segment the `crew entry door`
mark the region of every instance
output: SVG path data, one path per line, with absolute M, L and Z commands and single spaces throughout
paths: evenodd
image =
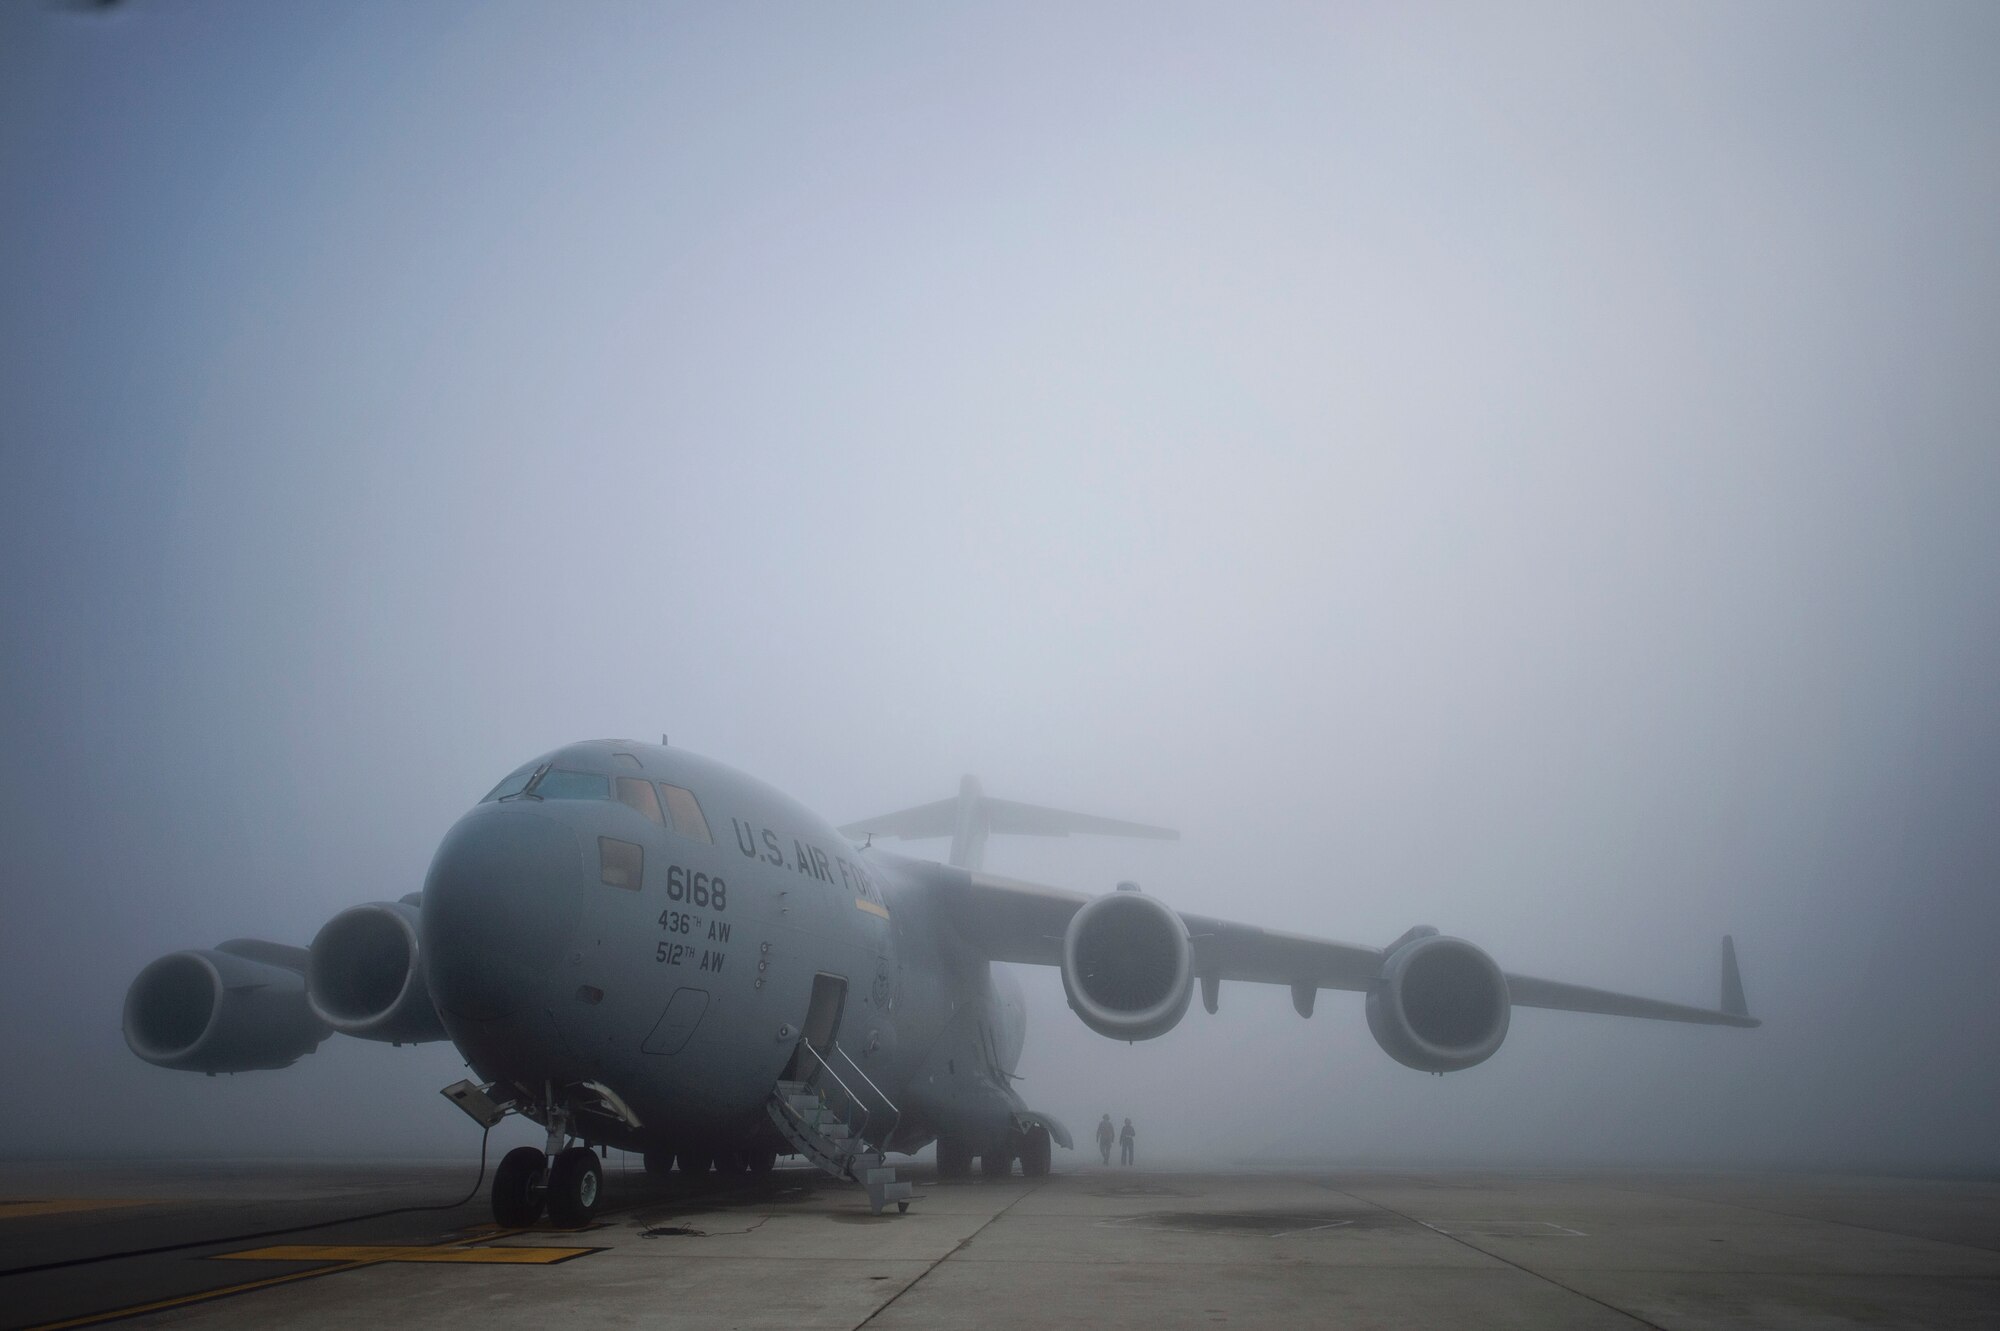
M 843 1010 L 847 983 L 845 977 L 826 973 L 817 973 L 814 978 L 808 1010 L 801 1024 L 801 1037 L 786 1077 L 791 1079 L 826 1081 L 824 1077 L 815 1077 L 822 1069 L 821 1059 L 829 1056 L 837 1034 Z

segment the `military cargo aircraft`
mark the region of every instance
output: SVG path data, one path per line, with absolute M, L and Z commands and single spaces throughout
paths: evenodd
M 1173 836 L 1168 830 L 989 798 L 967 777 L 957 798 L 835 828 L 784 794 L 728 767 L 669 746 L 597 740 L 564 746 L 511 772 L 444 835 L 420 894 L 353 907 L 331 918 L 306 949 L 244 938 L 156 959 L 133 980 L 124 1005 L 124 1037 L 137 1056 L 162 1067 L 214 1073 L 284 1068 L 335 1033 L 398 1043 L 451 1039 L 477 1076 L 443 1092 L 485 1127 L 518 1113 L 546 1129 L 546 1146 L 514 1149 L 495 1170 L 491 1204 L 501 1225 L 587 1223 L 598 1206 L 602 1147 L 642 1152 L 650 1172 L 768 1171 L 782 1152 L 866 1186 L 874 1209 L 909 1205 L 910 1189 L 884 1158 L 936 1143 L 938 1175 L 1046 1173 L 1069 1131 L 1011 1085 L 1025 1036 L 1020 986 L 1005 963 L 1057 966 L 1070 1007 L 1092 1031 L 1127 1042 L 1161 1037 L 1184 1017 L 1197 984 L 1211 1014 L 1223 980 L 1287 985 L 1298 1013 L 1310 1017 L 1320 989 L 1364 992 L 1368 1028 L 1390 1058 L 1437 1075 L 1478 1065 L 1499 1050 L 1517 1006 L 1752 1028 L 1731 944 L 1725 937 L 1719 1007 L 1682 1005 L 1508 973 L 1472 943 L 1417 926 L 1384 948 L 1335 942 L 1179 912 L 1126 882 L 1096 898 L 983 873 L 982 848 L 991 833 Z M 951 864 L 906 859 L 873 845 L 875 837 L 952 836 Z

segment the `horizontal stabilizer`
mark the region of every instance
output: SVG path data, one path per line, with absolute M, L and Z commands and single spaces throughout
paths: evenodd
M 973 870 L 982 867 L 985 842 L 990 833 L 1053 836 L 1087 834 L 1177 841 L 1180 833 L 1169 828 L 987 797 L 975 776 L 963 776 L 958 797 L 852 822 L 838 829 L 847 837 L 879 836 L 909 839 L 951 836 L 953 844 L 948 863 Z
M 943 800 L 847 824 L 838 829 L 843 835 L 854 837 L 869 835 L 909 839 L 951 836 L 958 800 Z
M 1053 836 L 1088 834 L 1177 841 L 1179 833 L 1174 829 L 997 799 L 988 798 L 984 800 L 989 816 L 989 831 L 1002 833 Z

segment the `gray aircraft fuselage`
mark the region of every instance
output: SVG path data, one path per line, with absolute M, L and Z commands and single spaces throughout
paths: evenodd
M 1003 1140 L 1020 1103 L 1007 1088 L 1025 1037 L 1020 990 L 1014 976 L 965 948 L 938 914 L 936 883 L 965 871 L 853 846 L 822 819 L 774 789 L 708 759 L 666 746 L 594 742 L 568 745 L 522 768 L 460 819 L 441 842 L 422 891 L 423 970 L 445 1030 L 479 1077 L 537 1095 L 544 1087 L 596 1082 L 617 1091 L 642 1126 L 596 1117 L 578 1128 L 590 1140 L 633 1150 L 718 1149 L 750 1145 L 769 1133 L 764 1111 L 775 1082 L 794 1061 L 819 976 L 843 981 L 837 1043 L 901 1114 L 870 1127 L 885 1148 L 910 1151 L 943 1134 L 973 1142 Z

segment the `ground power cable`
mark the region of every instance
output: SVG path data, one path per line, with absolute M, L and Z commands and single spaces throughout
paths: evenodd
M 471 1203 L 479 1194 L 487 1170 L 489 1128 L 482 1133 L 479 1173 L 472 1187 L 465 1196 L 451 1203 L 402 1207 L 247 1233 L 202 1239 L 10 1268 L 0 1270 L 0 1278 L 29 1274 L 110 1261 L 262 1239 L 408 1214 L 457 1210 Z

